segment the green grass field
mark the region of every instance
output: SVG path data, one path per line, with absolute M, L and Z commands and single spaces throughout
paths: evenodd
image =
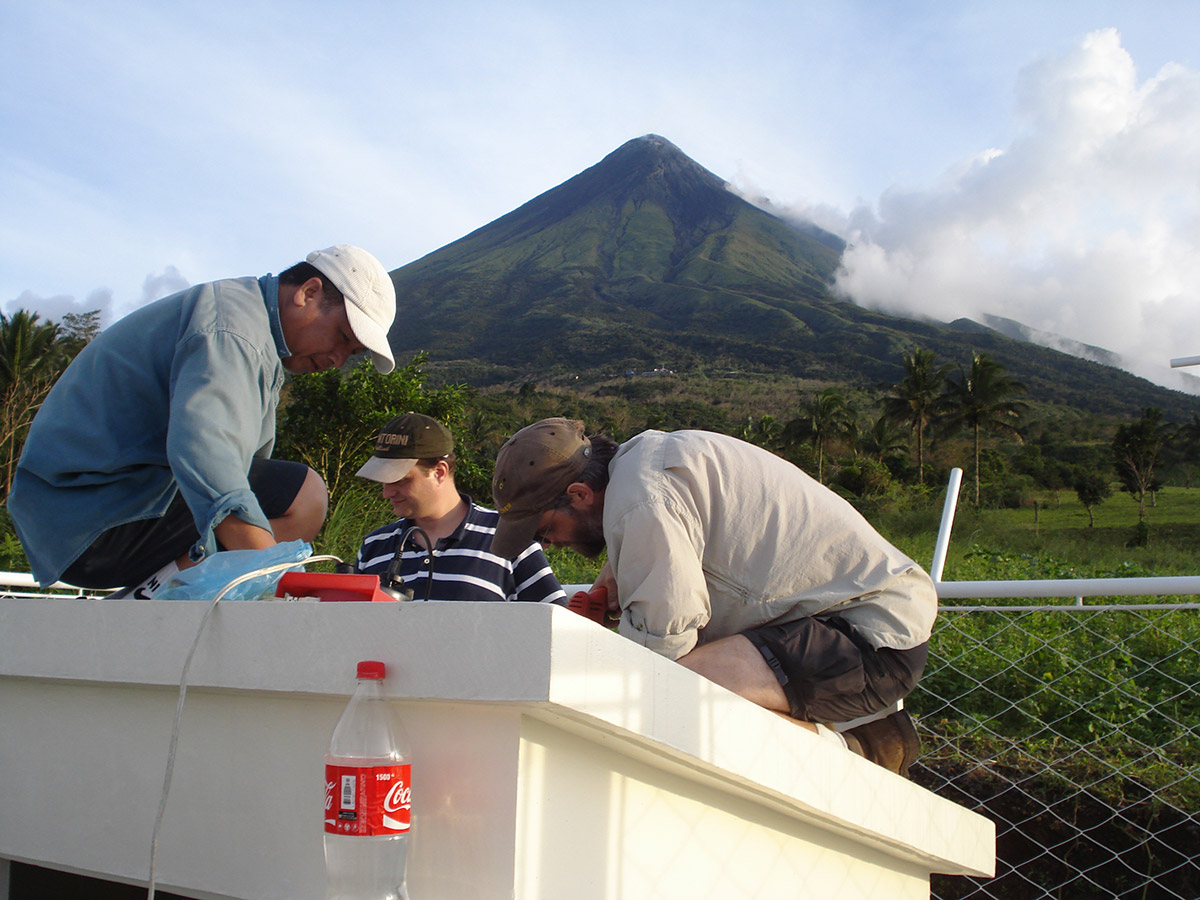
M 1154 506 L 1147 506 L 1148 546 L 1130 546 L 1138 520 L 1137 504 L 1126 494 L 1116 493 L 1093 511 L 1095 525 L 1089 528 L 1088 513 L 1071 491 L 1036 493 L 1037 508 L 976 510 L 961 499 L 955 515 L 943 580 L 1127 577 L 1200 574 L 1200 489 L 1169 487 L 1159 492 Z M 866 512 L 867 517 L 886 537 L 924 566 L 931 564 L 941 513 L 939 506 L 903 512 Z

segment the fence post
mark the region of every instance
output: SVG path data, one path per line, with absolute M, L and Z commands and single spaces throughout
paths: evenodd
M 960 488 L 963 469 L 955 467 L 951 469 L 947 489 L 940 526 L 937 537 L 930 571 L 930 575 L 935 585 L 941 581 Z

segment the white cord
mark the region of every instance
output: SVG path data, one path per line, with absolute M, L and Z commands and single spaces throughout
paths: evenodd
M 164 782 L 153 830 L 148 886 L 148 900 L 154 900 L 156 884 L 156 860 L 159 832 L 171 783 L 183 708 L 186 695 L 187 675 L 201 636 L 211 614 L 222 597 L 235 586 L 259 576 L 293 568 L 314 562 L 330 560 L 341 562 L 339 557 L 328 555 L 311 556 L 300 562 L 287 562 L 261 568 L 241 575 L 227 583 L 214 597 L 204 615 L 182 669 L 178 702 L 170 742 Z

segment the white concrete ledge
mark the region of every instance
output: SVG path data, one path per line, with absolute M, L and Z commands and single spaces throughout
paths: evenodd
M 414 832 L 409 884 L 413 897 L 651 897 L 753 896 L 772 885 L 807 884 L 812 896 L 927 898 L 929 873 L 991 875 L 994 867 L 994 826 L 985 819 L 896 777 L 563 608 L 529 604 L 224 602 L 213 612 L 192 665 L 175 777 L 160 840 L 161 889 L 198 897 L 323 897 L 320 802 L 322 754 L 361 659 L 382 659 L 390 668 L 385 690 L 395 699 L 413 742 Z M 143 884 L 181 669 L 208 604 L 51 598 L 0 600 L 0 856 Z

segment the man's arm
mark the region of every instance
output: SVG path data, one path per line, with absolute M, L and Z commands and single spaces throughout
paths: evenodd
M 375 574 L 384 577 L 394 557 L 404 529 L 403 524 L 406 520 L 402 519 L 380 527 L 367 534 L 363 539 L 354 564 L 354 571 L 358 574 Z
M 536 602 L 548 602 L 566 605 L 567 598 L 539 544 L 531 543 L 524 553 L 516 560 L 513 570 L 516 597 L 517 601 Z
M 215 527 L 214 532 L 220 545 L 227 550 L 252 549 L 264 549 L 274 545 L 276 541 L 272 532 L 243 521 L 235 515 L 229 515 Z
M 616 618 L 620 616 L 620 601 L 617 583 L 610 562 L 606 560 L 591 589 L 604 588 L 607 596 L 607 611 L 609 616 Z
M 192 336 L 178 348 L 173 363 L 167 455 L 175 479 L 197 522 L 204 554 L 215 552 L 218 539 L 226 549 L 257 549 L 275 544 L 274 537 L 248 482 L 249 463 L 262 442 L 265 417 L 273 413 L 272 372 L 253 343 L 240 336 L 225 332 Z
M 649 497 L 633 505 L 611 521 L 606 517 L 605 532 L 611 569 L 619 589 L 621 618 L 618 630 L 621 635 L 674 660 L 690 651 L 697 643 L 699 629 L 705 626 L 711 617 L 708 589 L 698 547 L 693 536 L 699 528 L 684 519 L 677 504 L 665 502 L 660 497 Z

